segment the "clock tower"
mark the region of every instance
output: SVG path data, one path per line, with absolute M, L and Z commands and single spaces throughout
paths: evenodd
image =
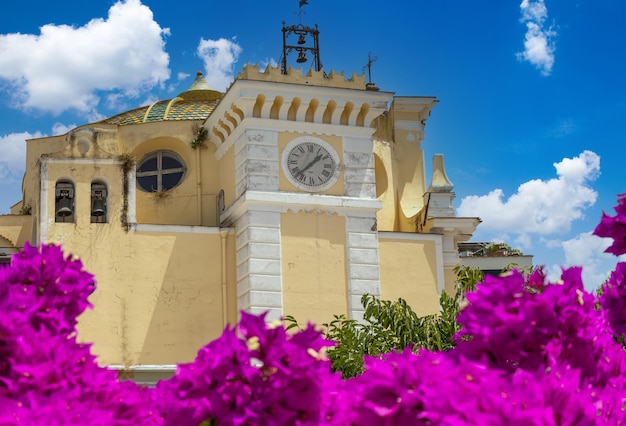
M 359 298 L 365 293 L 380 294 L 376 213 L 382 206 L 376 195 L 373 149 L 373 119 L 386 111 L 392 93 L 366 90 L 365 77 L 354 75 L 348 79 L 341 74 L 310 71 L 306 76 L 291 67 L 285 75 L 276 67 L 261 71 L 255 66 L 247 65 L 242 71 L 205 124 L 223 171 L 232 170 L 232 176 L 223 173 L 224 209 L 220 213 L 221 227 L 235 226 L 236 232 L 237 286 L 238 308 L 254 312 L 270 311 L 272 319 L 287 314 L 320 322 L 329 321 L 328 312 L 347 312 L 351 317 L 358 318 L 362 309 Z

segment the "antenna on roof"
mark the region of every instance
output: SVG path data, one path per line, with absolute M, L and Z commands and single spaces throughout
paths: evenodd
M 317 24 L 312 28 L 302 24 L 303 6 L 308 4 L 308 0 L 299 0 L 299 9 L 297 13 L 300 21 L 299 25 L 285 26 L 284 20 L 282 29 L 283 35 L 283 49 L 281 57 L 281 74 L 287 74 L 287 58 L 290 53 L 297 52 L 297 56 L 296 63 L 301 64 L 308 62 L 307 53 L 311 53 L 313 57 L 311 66 L 317 71 L 322 71 L 322 66 L 320 58 L 319 39 L 319 32 Z

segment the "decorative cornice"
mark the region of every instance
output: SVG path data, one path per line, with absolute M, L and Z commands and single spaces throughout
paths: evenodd
M 209 132 L 209 139 L 218 149 L 232 137 L 242 125 L 244 120 L 253 119 L 267 120 L 275 128 L 281 129 L 291 123 L 301 126 L 313 125 L 317 126 L 332 125 L 344 127 L 348 129 L 371 128 L 372 121 L 387 110 L 389 101 L 394 93 L 358 90 L 348 87 L 313 86 L 305 84 L 286 83 L 282 81 L 269 81 L 239 79 L 233 83 L 213 112 L 207 119 L 204 125 Z
M 122 161 L 116 158 L 57 158 L 49 157 L 44 154 L 40 159 L 41 163 L 50 164 L 94 164 L 94 163 L 110 165 L 118 165 L 122 163 Z
M 132 229 L 136 232 L 151 232 L 174 233 L 208 234 L 219 234 L 225 230 L 219 227 L 190 226 L 182 225 L 166 225 L 144 224 L 133 224 Z M 234 234 L 234 230 L 227 230 L 232 234 Z
M 431 233 L 443 234 L 450 233 L 457 235 L 462 235 L 471 236 L 481 222 L 481 219 L 477 217 L 435 217 L 427 219 L 427 224 L 425 228 Z
M 221 226 L 230 226 L 242 215 L 247 211 L 252 210 L 281 212 L 286 212 L 291 209 L 326 212 L 333 214 L 369 217 L 383 206 L 378 199 L 368 199 L 317 194 L 282 192 L 247 191 L 224 212 L 220 216 Z

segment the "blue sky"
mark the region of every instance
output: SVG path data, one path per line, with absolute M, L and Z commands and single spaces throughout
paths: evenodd
M 319 25 L 321 58 L 325 70 L 362 73 L 370 51 L 377 59 L 372 68 L 372 79 L 381 89 L 403 96 L 435 96 L 440 100 L 427 123 L 424 148 L 427 165 L 434 154 L 444 153 L 447 174 L 455 186 L 457 214 L 483 218 L 473 241 L 504 241 L 535 257 L 535 264 L 544 264 L 555 278 L 561 265 L 584 265 L 586 287 L 594 288 L 609 274 L 617 259 L 602 252 L 609 242 L 589 235 L 604 211 L 612 214 L 617 194 L 626 192 L 624 119 L 626 115 L 626 81 L 624 74 L 626 43 L 626 3 L 621 0 L 492 0 L 423 2 L 403 1 L 390 2 L 309 0 L 303 9 L 302 24 Z M 298 0 L 267 0 L 263 2 L 175 2 L 156 0 L 90 1 L 65 0 L 61 2 L 7 2 L 0 19 L 0 212 L 7 213 L 11 205 L 20 200 L 26 138 L 65 133 L 70 128 L 160 99 L 168 99 L 188 88 L 197 70 L 203 70 L 211 87 L 222 92 L 245 63 L 277 63 L 281 53 L 281 23 L 298 24 Z

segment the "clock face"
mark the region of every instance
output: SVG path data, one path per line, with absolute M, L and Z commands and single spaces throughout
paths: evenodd
M 327 142 L 314 138 L 308 138 L 297 138 L 288 144 L 283 154 L 283 170 L 290 181 L 299 188 L 309 191 L 321 191 L 327 189 L 335 183 L 338 177 L 339 159 L 334 149 Z

